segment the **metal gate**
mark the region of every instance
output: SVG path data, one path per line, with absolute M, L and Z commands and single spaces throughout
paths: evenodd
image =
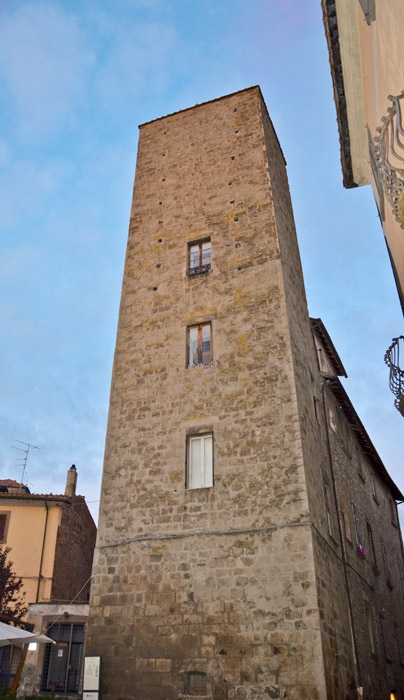
M 66 694 L 77 694 L 79 689 L 85 628 L 85 624 L 75 624 L 57 623 L 52 626 L 47 633 L 57 644 L 47 644 L 45 652 L 41 688 L 41 692 L 52 692 Z

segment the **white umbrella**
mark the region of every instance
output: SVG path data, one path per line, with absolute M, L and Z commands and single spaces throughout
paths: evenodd
M 22 629 L 14 627 L 0 621 L 0 647 L 12 644 L 17 645 L 21 645 L 28 644 L 32 642 L 43 643 L 55 643 L 54 641 L 45 635 L 32 633 Z

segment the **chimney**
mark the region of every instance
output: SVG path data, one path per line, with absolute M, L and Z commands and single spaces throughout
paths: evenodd
M 76 495 L 77 472 L 75 465 L 72 465 L 70 469 L 68 470 L 65 491 L 64 495 L 72 497 Z

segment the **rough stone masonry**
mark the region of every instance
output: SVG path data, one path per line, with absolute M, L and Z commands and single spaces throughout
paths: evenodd
M 330 547 L 322 483 L 329 470 L 325 424 L 318 418 L 313 396 L 321 396 L 320 376 L 309 320 L 284 158 L 258 86 L 141 125 L 111 392 L 99 525 L 86 654 L 102 654 L 102 700 L 173 700 L 195 696 L 219 700 L 351 698 L 357 682 L 347 599 L 339 542 Z

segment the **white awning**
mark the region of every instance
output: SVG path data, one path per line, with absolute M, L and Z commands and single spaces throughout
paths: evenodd
M 17 628 L 2 622 L 0 622 L 0 647 L 12 644 L 17 645 L 21 645 L 28 644 L 32 642 L 41 643 L 56 643 L 44 634 L 37 634 L 29 632 L 20 628 Z

